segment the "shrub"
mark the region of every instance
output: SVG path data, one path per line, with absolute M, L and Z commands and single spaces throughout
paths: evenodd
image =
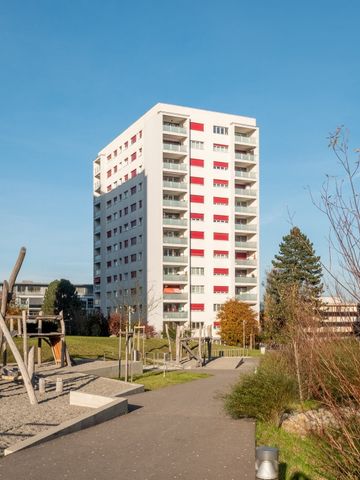
M 262 361 L 256 373 L 244 376 L 239 383 L 234 386 L 232 392 L 225 397 L 225 410 L 234 418 L 238 418 L 249 417 L 264 421 L 271 421 L 278 424 L 282 413 L 288 408 L 291 403 L 298 400 L 297 385 L 294 377 L 288 371 L 286 364 L 279 355 L 273 353 L 267 355 Z

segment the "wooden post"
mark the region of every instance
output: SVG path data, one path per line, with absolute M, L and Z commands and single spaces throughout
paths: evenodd
M 39 337 L 37 343 L 37 362 L 39 366 L 41 365 L 42 361 L 42 341 L 41 337 Z M 42 319 L 38 317 L 38 326 L 37 330 L 40 335 L 42 332 Z M 39 314 L 40 317 L 42 316 L 42 311 L 40 311 Z
M 122 347 L 122 343 L 121 345 L 122 338 L 122 334 L 121 330 L 122 326 L 122 316 L 120 316 L 119 323 L 119 331 L 118 350 L 118 377 L 120 380 L 121 376 L 121 365 Z
M 126 322 L 125 339 L 125 372 L 124 379 L 126 383 L 128 380 L 128 322 Z
M 61 311 L 59 315 L 60 315 L 61 336 L 61 365 L 59 366 L 64 367 L 65 363 L 65 322 L 63 316 L 63 311 Z
M 177 365 L 180 364 L 180 327 L 178 324 L 176 327 L 176 363 Z
M 35 346 L 32 346 L 30 349 L 28 357 L 28 362 L 27 366 L 29 377 L 31 381 L 32 385 L 34 382 L 34 378 L 35 350 Z
M 169 331 L 168 323 L 165 323 L 165 329 L 169 345 L 170 360 L 172 360 L 172 348 L 170 336 Z
M 27 327 L 27 315 L 25 310 L 23 310 L 22 313 L 23 334 L 23 356 L 25 365 L 27 365 L 28 361 L 28 346 Z
M 199 337 L 198 354 L 199 358 L 202 359 L 202 328 L 200 325 L 199 330 Z

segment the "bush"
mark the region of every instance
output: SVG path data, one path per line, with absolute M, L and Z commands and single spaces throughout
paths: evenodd
M 291 403 L 298 401 L 298 397 L 296 380 L 288 371 L 286 364 L 279 355 L 273 353 L 267 355 L 262 361 L 256 373 L 245 376 L 233 388 L 232 392 L 225 397 L 225 410 L 234 418 L 242 418 L 246 417 L 255 418 L 262 421 L 271 421 L 278 424 L 281 416 L 287 409 Z

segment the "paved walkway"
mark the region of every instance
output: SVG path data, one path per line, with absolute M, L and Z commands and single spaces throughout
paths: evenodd
M 171 479 L 202 480 L 254 480 L 254 463 L 255 431 L 254 422 L 227 418 L 223 413 L 221 395 L 236 381 L 241 373 L 254 369 L 255 360 L 251 359 L 236 370 L 212 370 L 212 377 L 151 392 L 130 396 L 131 413 L 89 429 L 69 435 L 0 459 L 0 478 L 5 480 L 46 480 L 50 479 L 87 480 L 117 479 L 126 480 L 167 480 Z

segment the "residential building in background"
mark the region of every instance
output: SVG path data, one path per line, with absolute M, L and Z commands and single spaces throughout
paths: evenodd
M 24 281 L 15 284 L 13 292 L 15 297 L 16 304 L 23 308 L 28 308 L 30 317 L 38 315 L 41 310 L 44 301 L 44 297 L 49 283 L 44 283 L 28 281 Z M 93 285 L 87 284 L 75 284 L 75 288 L 84 309 L 88 313 L 92 313 L 94 310 L 94 306 Z M 2 290 L 2 283 L 0 283 L 0 290 Z
M 360 335 L 360 305 L 357 303 L 349 301 L 347 302 L 338 297 L 321 297 L 322 304 L 320 312 L 321 314 L 321 320 L 317 332 L 318 336 L 334 335 L 343 337 L 346 336 Z
M 94 286 L 95 304 L 104 314 L 132 306 L 135 318 L 145 319 L 161 332 L 164 322 L 186 324 L 194 328 L 204 325 L 216 326 L 216 312 L 226 300 L 234 297 L 250 304 L 258 313 L 259 305 L 259 132 L 254 118 L 165 104 L 157 104 L 100 151 L 93 163 L 94 185 Z

